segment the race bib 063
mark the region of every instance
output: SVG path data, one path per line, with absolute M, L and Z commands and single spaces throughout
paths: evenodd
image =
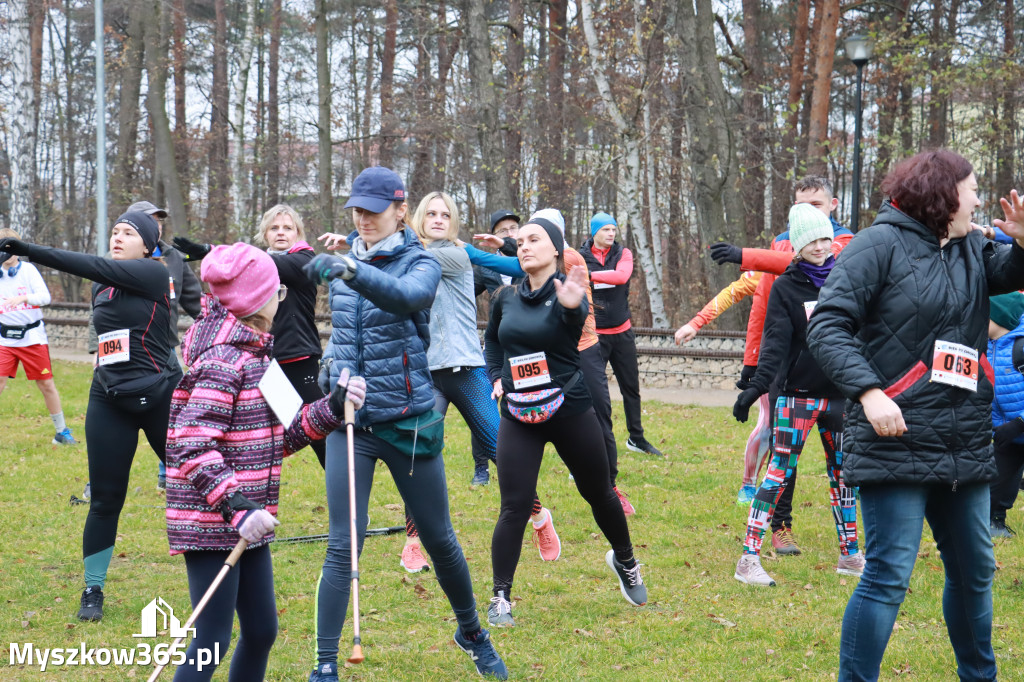
M 931 381 L 951 385 L 973 391 L 977 391 L 979 373 L 979 355 L 977 349 L 960 344 L 941 340 L 936 340 L 934 348 Z

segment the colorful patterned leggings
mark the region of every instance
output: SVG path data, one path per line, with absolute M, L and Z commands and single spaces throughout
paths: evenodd
M 826 470 L 830 483 L 829 493 L 841 554 L 848 555 L 858 552 L 855 489 L 846 487 L 841 476 L 842 455 L 841 444 L 843 415 L 841 401 L 780 396 L 776 402 L 775 425 L 775 453 L 768 467 L 765 478 L 758 489 L 750 508 L 744 545 L 744 553 L 759 554 L 765 532 L 770 523 L 779 499 L 792 477 L 810 430 L 817 424 L 826 459 Z

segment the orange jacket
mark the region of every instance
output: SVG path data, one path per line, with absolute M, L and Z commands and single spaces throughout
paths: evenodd
M 725 287 L 698 312 L 687 324 L 697 330 L 715 319 L 733 305 L 754 293 L 762 276 L 762 272 L 752 271 L 742 272 L 739 279 Z

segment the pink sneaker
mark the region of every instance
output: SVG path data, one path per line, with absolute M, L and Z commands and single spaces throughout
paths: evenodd
M 400 564 L 405 570 L 411 573 L 421 572 L 430 570 L 430 566 L 423 554 L 420 544 L 416 543 L 407 545 L 402 549 Z
M 539 527 L 533 524 L 533 543 L 538 548 L 540 556 L 543 561 L 552 561 L 557 560 L 560 556 L 561 546 L 559 537 L 553 526 L 553 519 L 550 510 L 543 508 L 546 513 L 546 517 L 543 523 Z
M 619 499 L 621 505 L 624 513 L 626 516 L 630 516 L 634 515 L 636 511 L 634 507 L 628 499 L 625 494 L 620 491 L 616 486 L 613 489 Z

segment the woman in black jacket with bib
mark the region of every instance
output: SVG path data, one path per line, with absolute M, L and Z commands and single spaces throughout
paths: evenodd
M 161 262 L 151 257 L 157 247 L 158 231 L 156 220 L 143 212 L 128 212 L 119 217 L 111 230 L 109 258 L 34 245 L 14 239 L 0 239 L 0 250 L 30 258 L 33 262 L 92 280 L 93 319 L 99 343 L 85 423 L 92 499 L 83 534 L 85 588 L 78 616 L 80 620 L 99 621 L 103 614 L 103 589 L 116 538 L 119 515 L 126 497 L 131 466 L 138 443 L 138 433 L 141 429 L 160 460 L 164 461 L 170 402 L 179 368 L 169 366 L 170 346 L 170 274 Z
M 808 330 L 808 345 L 821 367 L 848 399 L 843 469 L 847 484 L 859 486 L 867 559 L 864 573 L 848 604 L 842 626 L 839 681 L 877 679 L 882 657 L 910 580 L 925 521 L 930 525 L 945 567 L 944 616 L 962 680 L 995 680 L 996 666 L 991 640 L 993 555 L 988 525 L 989 481 L 993 476 L 990 406 L 993 395 L 991 369 L 985 357 L 989 315 L 988 296 L 1024 288 L 1024 206 L 1016 191 L 1001 201 L 1006 219 L 993 221 L 1017 242 L 998 246 L 972 227 L 972 213 L 979 205 L 977 183 L 969 162 L 950 150 L 923 152 L 899 164 L 881 184 L 888 198 L 871 227 L 861 232 L 847 247 L 822 290 Z

